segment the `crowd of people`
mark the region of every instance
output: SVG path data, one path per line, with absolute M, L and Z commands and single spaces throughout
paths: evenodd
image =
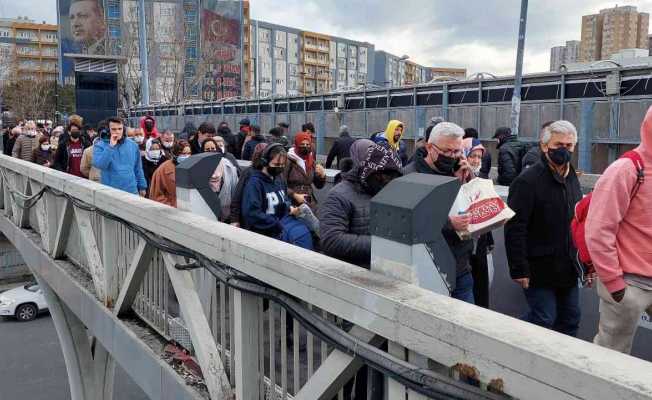
M 170 130 L 159 131 L 154 116 L 143 117 L 138 127 L 126 127 L 121 118 L 109 118 L 95 127 L 84 125 L 82 117 L 73 114 L 63 128 L 26 121 L 3 132 L 4 153 L 176 207 L 176 167 L 194 154 L 219 152 L 222 156 L 208 183 L 220 202 L 220 221 L 367 268 L 371 265 L 370 204 L 372 198 L 394 179 L 407 174 L 417 173 L 456 177 L 462 184 L 476 178 L 490 179 L 492 157 L 479 139 L 478 131 L 434 117 L 411 155 L 404 137 L 406 126 L 400 121 L 390 120 L 385 130 L 366 138 L 354 138 L 343 125 L 322 166 L 317 156 L 315 126 L 308 122 L 290 140 L 287 123 L 280 123 L 265 135 L 248 119 L 241 120 L 236 133 L 224 121 L 216 127 L 207 121 L 196 128 L 190 123 L 178 135 Z M 601 317 L 595 343 L 629 353 L 639 319 L 644 312 L 652 313 L 652 252 L 647 250 L 652 242 L 652 219 L 646 209 L 647 201 L 652 199 L 652 183 L 643 182 L 650 173 L 624 158 L 613 163 L 597 182 L 586 221 L 586 243 L 594 264 L 581 265 L 571 229 L 577 203 L 584 198 L 572 159 L 577 143 L 577 131 L 571 122 L 560 120 L 543 124 L 538 143 L 522 143 L 507 127 L 496 128 L 498 184 L 510 186 L 507 204 L 516 214 L 503 229 L 510 277 L 522 288 L 529 310 L 524 320 L 575 337 L 581 320 L 580 303 L 581 285 L 591 285 L 596 271 Z M 456 282 L 451 297 L 489 309 L 490 276 L 487 258 L 495 246 L 492 232 L 473 239 L 464 239 L 456 233 L 467 229 L 472 217 L 466 213 L 451 216 L 441 231 L 456 262 Z M 641 145 L 635 149 L 643 162 L 652 165 L 652 107 L 641 125 Z M 339 171 L 334 185 L 320 203 L 315 193 L 326 185 L 326 169 L 335 163 Z M 250 168 L 241 168 L 238 160 L 252 161 Z

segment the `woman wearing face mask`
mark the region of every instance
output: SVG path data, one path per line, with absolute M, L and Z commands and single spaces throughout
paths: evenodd
M 287 161 L 287 154 L 281 144 L 273 144 L 266 147 L 257 163 L 253 167 L 254 171 L 244 187 L 242 202 L 242 213 L 244 228 L 260 234 L 281 240 L 308 249 L 313 249 L 312 236 L 305 224 L 295 218 L 299 213 L 299 209 L 290 205 L 285 184 L 280 176 L 285 169 Z
M 288 151 L 288 164 L 284 173 L 284 177 L 287 184 L 289 194 L 296 204 L 306 202 L 314 212 L 317 206 L 313 191 L 313 184 L 318 189 L 323 188 L 326 180 L 325 170 L 322 165 L 317 164 L 312 149 L 312 139 L 309 133 L 302 132 L 295 135 L 294 146 Z
M 181 140 L 173 145 L 172 152 L 173 158 L 162 163 L 155 171 L 152 176 L 149 194 L 149 199 L 168 205 L 172 207 L 176 207 L 176 168 L 177 164 L 191 156 L 191 149 L 190 145 L 187 141 Z
M 138 144 L 140 150 L 141 156 L 141 157 L 145 157 L 146 150 L 146 146 L 145 137 L 142 129 L 134 129 L 133 132 L 132 140 Z
M 162 149 L 162 145 L 158 139 L 148 140 L 146 146 L 145 155 L 142 161 L 144 175 L 146 180 L 149 188 L 151 185 L 151 180 L 153 175 L 156 170 L 163 162 L 167 161 L 163 153 Z
M 50 144 L 48 136 L 42 136 L 39 140 L 39 145 L 34 151 L 33 155 L 34 163 L 42 166 L 49 167 L 51 166 L 53 153 L 52 153 Z
M 479 177 L 484 179 L 488 179 L 487 174 L 481 174 L 482 160 L 486 151 L 479 139 L 471 138 L 466 138 L 463 143 L 465 155 L 474 177 Z

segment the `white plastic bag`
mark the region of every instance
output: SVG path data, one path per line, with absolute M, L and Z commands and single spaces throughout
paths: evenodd
M 492 181 L 486 179 L 476 178 L 463 185 L 462 185 L 448 216 L 454 216 L 462 214 L 471 214 L 471 221 L 467 230 L 462 232 L 457 232 L 462 239 L 477 238 L 485 233 L 496 229 L 503 225 L 512 218 L 515 214 L 497 194 Z

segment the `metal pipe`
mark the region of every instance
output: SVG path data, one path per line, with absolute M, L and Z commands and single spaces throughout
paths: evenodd
M 147 39 L 147 30 L 145 12 L 145 5 L 144 0 L 139 0 L 139 55 L 141 67 L 141 85 L 142 91 L 141 105 L 149 105 L 150 101 L 149 96 L 149 81 L 148 70 Z
M 511 127 L 513 135 L 518 135 L 520 114 L 522 78 L 522 73 L 524 50 L 527 18 L 528 0 L 521 0 L 521 5 L 520 20 L 518 42 L 516 66 L 514 87 L 512 100 L 511 119 Z

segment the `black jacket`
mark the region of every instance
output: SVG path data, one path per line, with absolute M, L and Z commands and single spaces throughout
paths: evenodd
M 236 154 L 235 152 L 237 147 L 237 141 L 236 137 L 229 128 L 224 127 L 217 130 L 217 135 L 223 138 L 225 142 L 226 151 L 227 153 Z
M 538 163 L 541 157 L 542 153 L 539 146 L 534 146 L 529 149 L 525 155 L 522 160 L 522 171 Z
M 478 176 L 481 178 L 485 179 L 489 179 L 492 163 L 492 157 L 490 152 L 489 151 L 485 151 L 481 162 L 481 168 Z
M 67 172 L 68 170 L 68 166 L 69 156 L 68 147 L 70 140 L 69 132 L 65 132 L 59 139 L 58 147 L 54 155 L 52 167 L 60 171 Z M 80 135 L 80 140 L 82 144 L 82 149 L 84 150 L 93 144 L 88 140 L 86 136 Z
M 331 189 L 326 200 L 320 205 L 319 212 L 321 245 L 324 253 L 332 257 L 369 269 L 371 258 L 371 238 L 369 230 L 371 196 L 364 191 L 355 172 L 343 173 L 343 180 Z
M 350 148 L 353 143 L 356 140 L 347 133 L 345 133 L 340 135 L 340 137 L 336 139 L 328 154 L 326 161 L 325 167 L 330 169 L 335 158 L 337 158 L 337 162 L 336 167 L 337 167 L 340 161 L 344 158 L 350 157 Z
M 448 221 L 442 229 L 442 233 L 455 259 L 457 276 L 460 276 L 470 271 L 470 259 L 474 248 L 474 244 L 473 240 L 461 240 L 451 224 Z M 414 161 L 406 166 L 403 170 L 403 174 L 418 173 L 449 176 L 432 169 L 425 161 L 427 154 L 425 147 L 421 147 L 415 152 Z
M 235 152 L 233 152 L 237 159 L 241 159 L 243 149 L 245 140 L 247 135 L 244 131 L 239 131 L 237 135 L 235 135 L 235 146 L 236 144 Z
M 546 158 L 543 154 L 539 162 L 526 170 L 514 180 L 510 188 L 508 200 L 509 207 L 516 213 L 515 217 L 506 224 L 505 231 L 505 242 L 511 278 L 515 279 L 529 277 L 531 287 L 558 288 L 569 288 L 577 283 L 576 258 L 576 251 L 572 242 L 570 226 L 576 204 L 582 197 L 579 181 L 573 166 L 565 179 L 553 172 L 549 166 Z
M 250 139 L 248 142 L 243 145 L 242 153 L 241 155 L 243 160 L 251 161 L 254 153 L 255 148 L 258 144 L 262 143 L 266 143 L 266 138 L 262 135 L 257 135 Z
M 7 132 L 3 137 L 3 154 L 10 156 L 12 155 L 12 153 L 13 147 L 16 141 L 16 136 L 12 137 L 11 138 Z
M 500 143 L 498 147 L 499 151 L 498 156 L 498 184 L 500 185 L 509 186 L 512 182 L 521 172 L 521 161 L 528 149 L 528 144 L 519 141 L 516 136 L 510 136 Z

